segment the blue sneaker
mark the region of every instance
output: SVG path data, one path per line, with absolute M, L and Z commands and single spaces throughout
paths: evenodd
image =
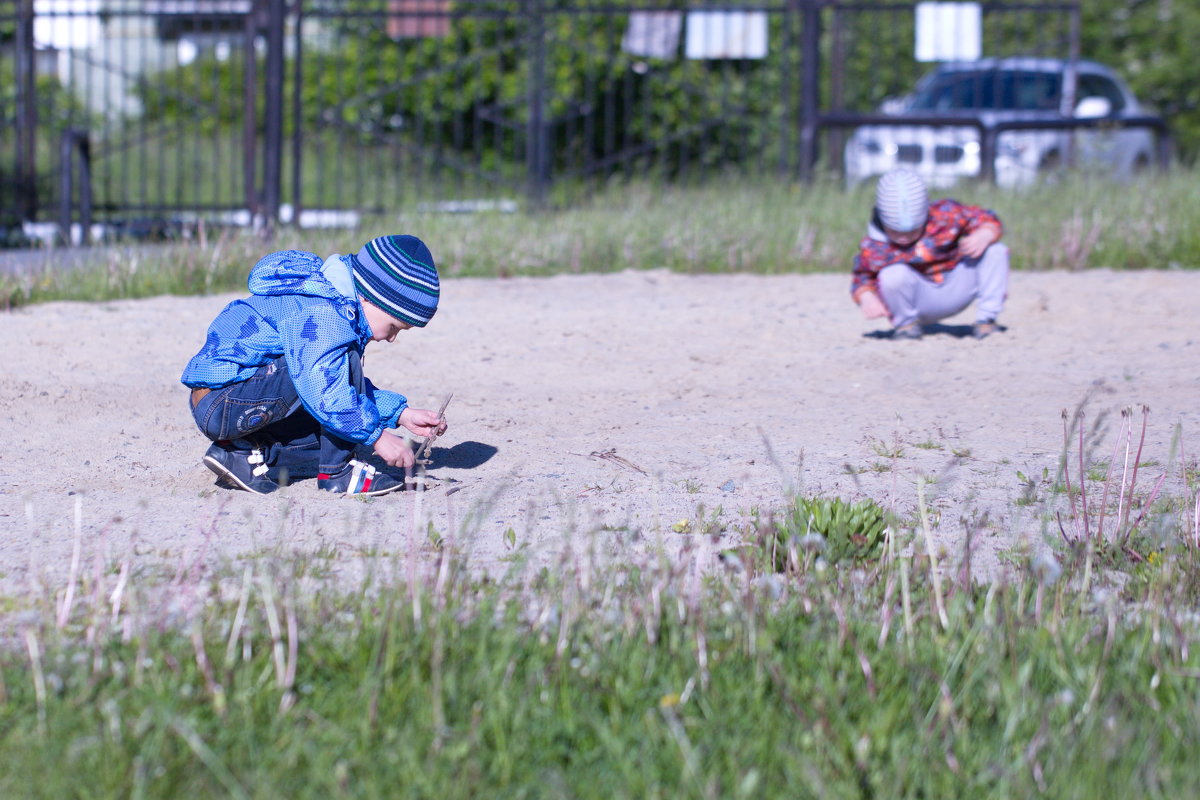
M 318 488 L 322 490 L 352 496 L 373 496 L 385 494 L 404 488 L 404 483 L 384 473 L 380 472 L 372 466 L 353 458 L 345 467 L 335 473 L 318 473 Z
M 268 494 L 278 489 L 280 485 L 268 477 L 268 467 L 265 461 L 263 450 L 244 440 L 237 440 L 233 442 L 214 443 L 208 450 L 203 458 L 204 465 L 217 475 L 220 483 L 226 487 L 240 489 L 258 494 Z

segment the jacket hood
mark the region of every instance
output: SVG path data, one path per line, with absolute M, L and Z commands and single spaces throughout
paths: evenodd
M 867 237 L 876 241 L 887 243 L 889 240 L 883 229 L 882 223 L 879 219 L 877 210 L 874 210 L 867 226 Z
M 252 268 L 248 281 L 248 288 L 253 295 L 270 296 L 287 294 L 312 296 L 344 302 L 348 299 L 331 283 L 322 270 L 324 259 L 312 253 L 295 250 L 287 250 L 267 254 Z

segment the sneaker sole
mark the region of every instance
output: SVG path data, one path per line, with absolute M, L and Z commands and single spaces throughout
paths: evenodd
M 404 489 L 404 484 L 402 483 L 397 485 L 377 490 L 369 491 L 362 491 L 350 493 L 344 491 L 328 489 L 321 490 L 341 496 L 352 497 L 366 497 L 383 495 Z
M 252 488 L 240 480 L 229 470 L 217 460 L 210 456 L 204 456 L 203 461 L 204 465 L 217 475 L 219 479 L 236 488 L 256 494 L 263 495 L 268 494 Z
M 381 490 L 365 492 L 360 492 L 355 495 L 350 496 L 376 496 L 383 495 L 402 490 L 405 487 L 401 484 L 396 486 L 387 488 Z

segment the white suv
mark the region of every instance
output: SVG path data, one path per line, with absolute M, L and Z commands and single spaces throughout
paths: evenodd
M 978 117 L 987 127 L 1006 122 L 1060 121 L 1066 119 L 1148 117 L 1150 113 L 1111 69 L 1092 61 L 1037 58 L 1005 58 L 943 64 L 920 80 L 911 94 L 883 103 L 881 113 L 898 118 L 896 124 L 866 125 L 855 130 L 844 147 L 845 180 L 851 186 L 901 165 L 921 174 L 932 186 L 944 187 L 981 173 L 981 147 L 978 127 L 953 125 L 954 116 Z M 1002 131 L 996 139 L 995 180 L 1000 186 L 1022 186 L 1033 182 L 1039 173 L 1070 165 L 1123 178 L 1155 162 L 1157 132 L 1148 126 Z M 944 125 L 903 124 L 904 117 L 949 117 Z

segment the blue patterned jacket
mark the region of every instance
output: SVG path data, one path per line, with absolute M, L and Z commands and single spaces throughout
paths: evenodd
M 324 261 L 313 253 L 291 250 L 272 253 L 261 259 L 251 271 L 248 284 L 252 296 L 229 303 L 210 325 L 204 345 L 186 366 L 180 380 L 189 387 L 219 388 L 248 379 L 260 367 L 283 355 L 301 402 L 323 428 L 346 440 L 372 445 L 385 429 L 396 427 L 408 400 L 400 394 L 375 388 L 368 379 L 365 393 L 360 394 L 349 382 L 349 353 L 362 353 L 372 334 L 352 285 L 346 279 L 336 281 L 345 285 L 344 294 L 323 270 Z M 343 263 L 331 258 L 332 270 L 344 269 Z

